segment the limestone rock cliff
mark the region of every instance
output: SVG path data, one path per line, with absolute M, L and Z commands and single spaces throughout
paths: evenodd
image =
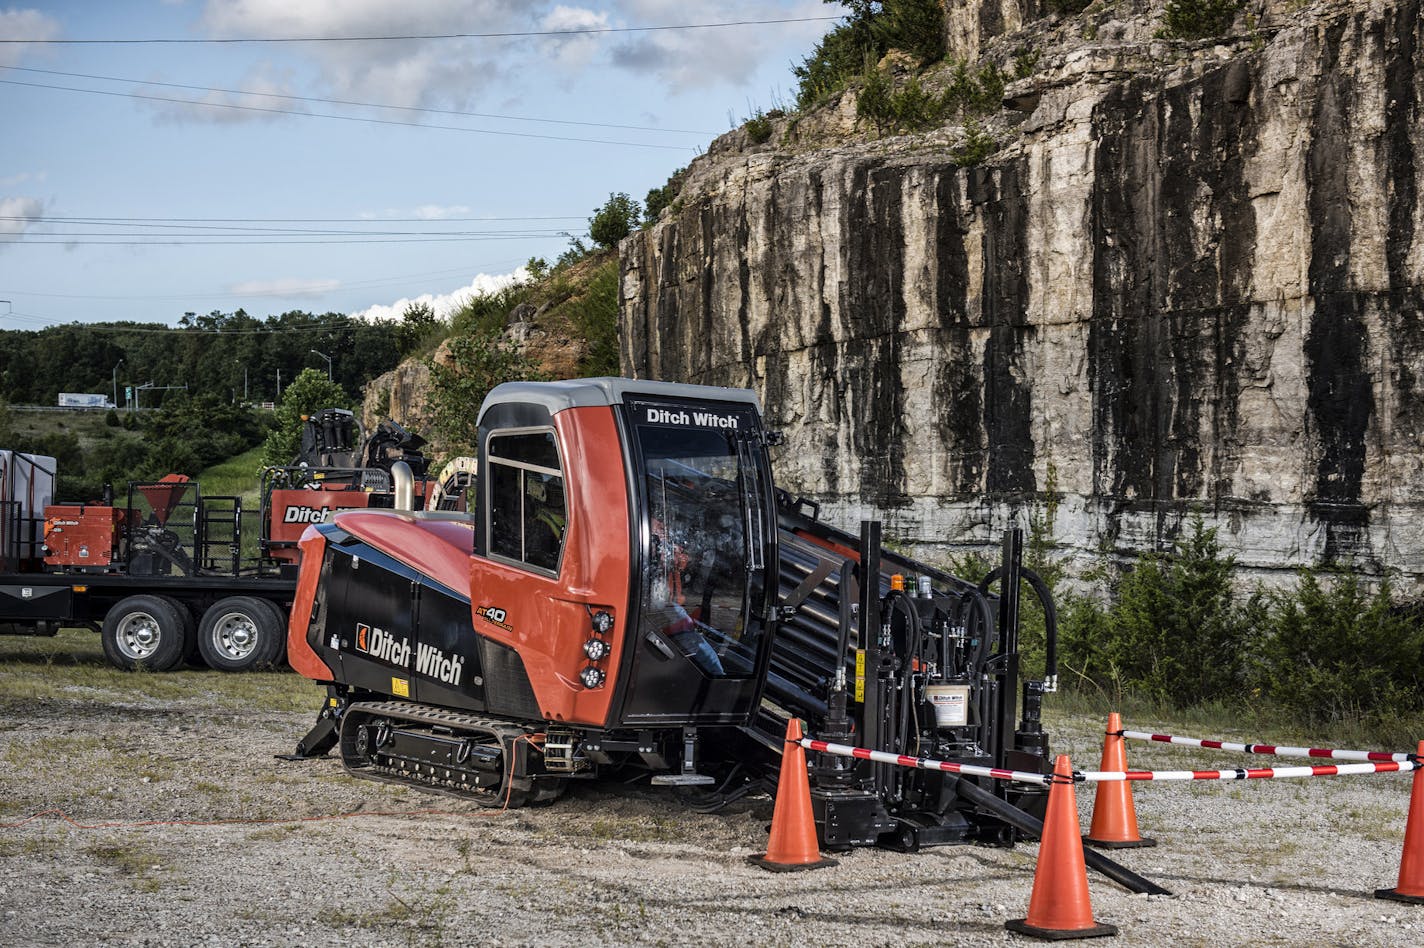
M 922 548 L 983 545 L 1032 505 L 1055 502 L 1054 540 L 1082 565 L 1102 551 L 1137 552 L 1167 546 L 1192 510 L 1201 512 L 1246 569 L 1259 575 L 1334 559 L 1424 579 L 1424 208 L 1424 26 L 1420 0 L 1256 4 L 1232 43 L 1179 43 L 1155 39 L 1149 3 L 1096 4 L 1077 20 L 1045 16 L 1039 0 L 950 0 L 946 27 L 955 52 L 986 55 L 1030 43 L 1043 53 L 1035 75 L 1008 87 L 998 152 L 981 166 L 959 167 L 949 153 L 958 128 L 907 137 L 797 147 L 789 128 L 758 148 L 731 134 L 691 166 L 676 209 L 622 245 L 623 370 L 638 376 L 756 387 L 789 442 L 775 461 L 781 486 L 822 500 L 828 516 L 846 525 L 869 514 L 885 516 L 890 533 Z M 843 129 L 855 107 L 840 101 L 832 111 Z

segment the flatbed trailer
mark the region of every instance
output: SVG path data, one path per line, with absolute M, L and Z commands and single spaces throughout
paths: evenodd
M 53 459 L 6 451 L 0 458 L 0 634 L 51 635 L 66 627 L 90 628 L 101 635 L 106 659 L 118 668 L 163 671 L 185 664 L 234 671 L 284 666 L 288 614 L 295 594 L 300 554 L 295 541 L 308 524 L 327 520 L 334 510 L 389 506 L 393 498 L 392 472 L 378 468 L 297 466 L 262 470 L 259 509 L 246 511 L 239 496 L 203 496 L 199 482 L 172 474 L 160 481 L 130 483 L 126 498 L 115 500 L 110 489 L 101 503 L 52 504 Z M 424 498 L 424 479 L 407 484 L 416 498 Z

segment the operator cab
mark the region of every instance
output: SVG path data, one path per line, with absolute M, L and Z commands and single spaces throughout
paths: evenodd
M 623 710 L 624 722 L 673 719 L 728 724 L 750 713 L 769 633 L 768 563 L 776 563 L 769 477 L 756 405 L 629 397 L 623 405 L 624 425 L 635 448 L 632 468 L 638 553 L 643 565 L 637 591 L 637 619 L 628 689 Z
M 769 659 L 777 558 L 774 501 L 758 399 L 751 391 L 609 378 L 550 383 L 505 383 L 489 393 L 481 413 L 479 435 L 481 480 L 477 556 L 519 569 L 526 578 L 515 589 L 487 570 L 472 580 L 472 601 L 527 616 L 540 612 L 539 599 L 575 603 L 593 589 L 616 621 L 607 638 L 607 657 L 562 673 L 607 696 L 601 712 L 580 699 L 572 717 L 611 728 L 747 723 L 756 708 Z M 543 642 L 552 659 L 583 648 L 585 633 L 574 643 Z M 551 611 L 542 635 L 561 636 Z M 510 591 L 492 599 L 495 582 Z M 593 602 L 583 602 L 590 617 L 598 610 Z

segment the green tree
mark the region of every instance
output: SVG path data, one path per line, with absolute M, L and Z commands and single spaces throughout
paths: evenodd
M 1245 658 L 1253 624 L 1260 616 L 1256 598 L 1240 606 L 1236 601 L 1231 581 L 1235 558 L 1223 555 L 1215 528 L 1207 529 L 1200 517 L 1195 517 L 1190 530 L 1168 554 L 1144 556 L 1119 582 L 1112 606 L 1105 610 L 1085 602 L 1068 603 L 1064 611 L 1063 655 L 1069 666 L 1117 689 L 1134 691 L 1147 698 L 1183 705 L 1238 696 L 1246 677 Z
M 613 248 L 639 225 L 641 218 L 641 208 L 638 202 L 632 199 L 625 192 L 611 193 L 609 200 L 594 212 L 593 216 L 589 219 L 589 235 L 598 247 Z
M 505 381 L 543 379 L 535 364 L 496 329 L 485 330 L 452 338 L 446 348 L 446 354 L 438 361 L 428 361 L 432 384 L 429 403 L 431 411 L 433 432 L 450 454 L 474 454 L 477 441 L 477 417 L 484 398 L 493 387 Z
M 282 399 L 274 413 L 274 427 L 265 440 L 263 450 L 263 464 L 281 466 L 290 464 L 300 451 L 302 423 L 302 417 L 327 407 L 352 408 L 349 397 L 340 385 L 328 379 L 324 370 L 306 368 L 283 391 Z
M 1392 585 L 1386 578 L 1372 594 L 1354 573 L 1339 574 L 1327 585 L 1313 572 L 1305 571 L 1294 594 L 1276 593 L 1271 598 L 1271 620 L 1253 648 L 1253 681 L 1260 695 L 1300 720 L 1315 724 L 1333 723 L 1360 717 L 1379 719 L 1417 713 L 1424 704 L 1424 624 L 1418 611 L 1401 608 L 1392 603 Z
M 397 330 L 398 350 L 403 357 L 423 347 L 441 330 L 442 324 L 428 303 L 421 302 L 409 304 L 403 313 L 402 320 Z

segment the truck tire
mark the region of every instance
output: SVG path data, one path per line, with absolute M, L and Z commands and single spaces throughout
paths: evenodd
M 289 610 L 277 603 L 270 600 L 263 599 L 262 601 L 272 612 L 278 625 L 280 646 L 273 661 L 274 665 L 279 668 L 286 668 L 286 651 L 289 621 Z
M 274 609 L 263 600 L 246 596 L 234 596 L 219 601 L 207 610 L 199 626 L 198 641 L 201 655 L 211 668 L 222 671 L 241 671 L 270 668 L 281 653 L 284 631 Z
M 110 609 L 106 615 L 101 630 L 103 648 L 108 661 L 116 667 L 130 670 L 140 668 L 158 671 L 168 671 L 182 660 L 186 646 L 185 625 L 181 612 L 165 597 L 150 595 L 135 595 L 122 600 Z
M 199 652 L 196 632 L 197 622 L 191 610 L 186 603 L 172 596 L 160 596 L 160 598 L 168 602 L 177 612 L 183 625 L 185 645 L 181 663 L 190 668 L 202 668 L 206 666 Z

